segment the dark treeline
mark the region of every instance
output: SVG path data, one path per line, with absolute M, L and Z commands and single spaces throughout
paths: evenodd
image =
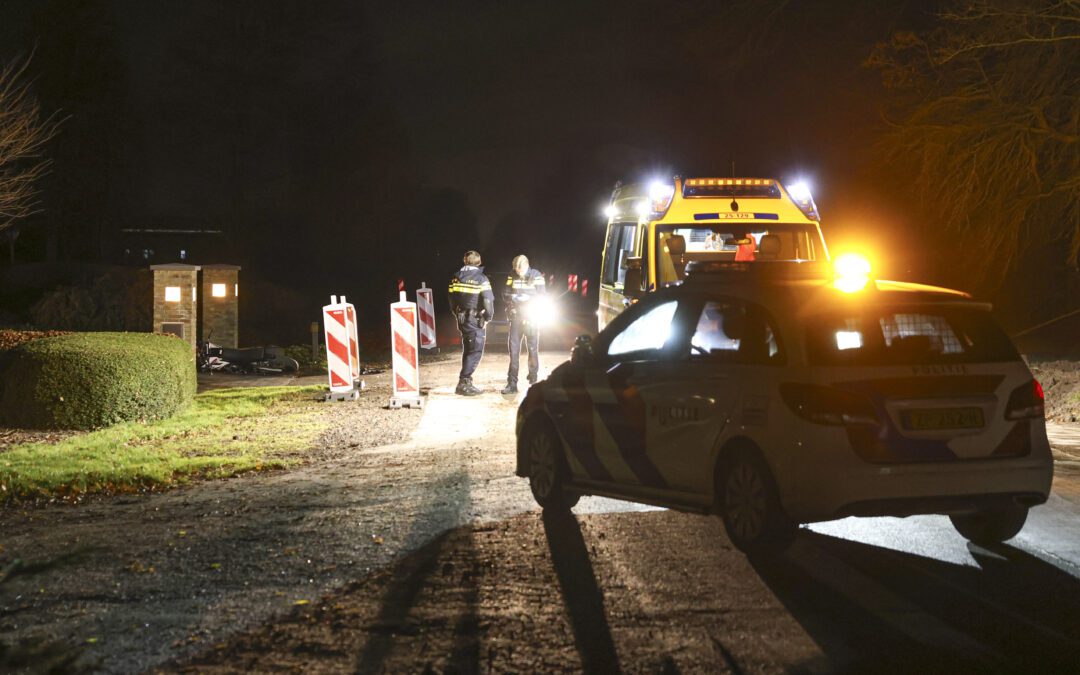
M 188 262 L 237 262 L 265 298 L 240 297 L 301 314 L 335 291 L 381 304 L 392 299 L 398 278 L 441 288 L 467 248 L 480 248 L 493 274 L 507 271 L 511 256 L 524 251 L 547 273 L 596 276 L 603 230 L 599 213 L 615 182 L 673 174 L 727 174 L 734 159 L 739 174 L 811 179 L 832 249 L 859 247 L 877 253 L 884 274 L 968 287 L 1007 306 L 1014 328 L 1065 309 L 1061 294 L 1076 287 L 1075 251 L 1071 258 L 1076 148 L 1068 104 L 1048 106 L 1050 129 L 1064 138 L 1043 178 L 1061 175 L 1063 206 L 1046 203 L 1009 220 L 1064 221 L 1053 233 L 1028 228 L 1021 248 L 1014 234 L 992 239 L 972 237 L 982 225 L 996 232 L 1011 228 L 972 205 L 967 230 L 943 205 L 950 195 L 927 187 L 956 180 L 917 131 L 923 105 L 948 92 L 949 79 L 930 79 L 960 61 L 915 63 L 906 48 L 921 39 L 927 54 L 988 39 L 994 26 L 981 3 L 848 2 L 604 3 L 501 4 L 488 7 L 434 7 L 429 3 L 309 3 L 221 2 L 148 3 L 117 0 L 9 0 L 0 6 L 0 59 L 31 55 L 33 87 L 45 111 L 58 111 L 64 123 L 49 149 L 53 169 L 43 184 L 42 212 L 20 224 L 17 260 L 140 264 L 145 239 L 123 230 L 158 229 L 221 230 L 191 243 Z M 1001 120 L 988 110 L 946 111 L 931 124 L 992 128 Z M 995 64 L 1023 64 L 1030 53 L 1005 52 L 976 63 L 995 79 Z M 1077 62 L 1071 48 L 1034 60 L 1034 69 Z M 180 247 L 165 240 L 151 262 L 175 262 Z M 1039 96 L 1058 96 L 1071 85 L 1068 70 Z M 1002 84 L 1031 79 L 1020 66 L 999 74 Z M 959 138 L 940 140 L 939 157 L 963 148 Z M 1053 300 L 1030 302 L 1047 288 L 1059 289 Z M 309 314 L 287 320 L 303 326 Z

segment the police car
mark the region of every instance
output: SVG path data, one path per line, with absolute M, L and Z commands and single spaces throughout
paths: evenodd
M 517 475 L 528 478 L 535 499 L 546 509 L 567 509 L 583 494 L 599 495 L 720 516 L 733 543 L 749 555 L 776 554 L 790 544 L 798 524 L 854 516 L 947 514 L 963 537 L 981 544 L 1005 541 L 1020 532 L 1030 508 L 1048 499 L 1053 468 L 1044 422 L 1042 389 L 990 313 L 988 306 L 961 292 L 930 286 L 870 279 L 857 264 L 855 277 L 838 276 L 830 263 L 708 263 L 692 265 L 685 284 L 648 294 L 612 321 L 595 339 L 580 337 L 570 359 L 529 390 L 517 413 Z

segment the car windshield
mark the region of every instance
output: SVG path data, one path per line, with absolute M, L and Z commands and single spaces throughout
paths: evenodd
M 807 350 L 811 363 L 825 365 L 912 365 L 946 363 L 995 362 L 1016 360 L 1020 357 L 1008 337 L 996 323 L 988 312 L 972 308 L 931 306 L 907 306 L 903 307 L 867 307 L 860 311 L 846 311 L 817 315 L 809 319 L 807 331 Z
M 752 221 L 738 224 L 729 223 L 669 225 L 657 227 L 657 278 L 661 287 L 671 285 L 684 279 L 687 265 L 692 261 L 813 261 L 825 258 L 824 249 L 817 229 L 814 225 L 773 223 L 768 225 Z

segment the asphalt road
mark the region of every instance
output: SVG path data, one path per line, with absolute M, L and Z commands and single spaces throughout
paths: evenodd
M 506 356 L 490 354 L 475 380 L 489 392 L 472 400 L 453 396 L 455 363 L 429 365 L 422 376 L 430 387 L 426 410 L 405 442 L 352 450 L 348 433 L 331 441 L 344 447 L 329 460 L 295 471 L 207 484 L 170 494 L 0 516 L 5 547 L 50 555 L 91 540 L 102 548 L 79 569 L 36 581 L 0 607 L 0 628 L 20 636 L 44 635 L 88 644 L 88 653 L 108 672 L 163 668 L 211 672 L 286 670 L 341 672 L 481 672 L 577 670 L 596 672 L 954 671 L 961 669 L 1076 671 L 1080 650 L 1080 469 L 1063 454 L 1050 503 L 1034 510 L 1023 533 L 1007 545 L 986 550 L 966 544 L 943 517 L 850 519 L 803 528 L 789 554 L 772 564 L 755 566 L 730 547 L 717 520 L 598 498 L 584 498 L 570 517 L 541 517 L 523 480 L 512 476 L 514 398 L 499 395 Z M 566 355 L 545 354 L 550 366 Z

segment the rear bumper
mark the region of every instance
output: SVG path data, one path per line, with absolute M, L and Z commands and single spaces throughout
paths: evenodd
M 959 514 L 1009 504 L 1032 506 L 1045 502 L 1049 495 L 1053 476 L 1053 461 L 1042 424 L 1032 432 L 1032 451 L 1026 457 L 883 465 L 866 463 L 855 458 L 850 450 L 831 452 L 832 460 L 813 463 L 798 462 L 793 466 L 795 479 L 790 499 L 782 499 L 790 516 L 798 522 L 814 522 L 852 516 L 904 516 L 924 514 Z
M 848 504 L 834 514 L 834 518 L 853 516 L 868 517 L 877 516 L 887 516 L 902 517 L 929 513 L 940 514 L 958 514 L 992 510 L 1010 506 L 1032 507 L 1044 503 L 1048 499 L 1044 493 L 1019 493 L 964 495 L 925 497 L 911 497 L 870 500 Z

